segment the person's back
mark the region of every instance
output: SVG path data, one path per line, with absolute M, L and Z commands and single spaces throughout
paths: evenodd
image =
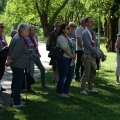
M 58 20 L 57 22 L 54 23 L 54 27 L 55 29 L 51 32 L 49 37 L 51 46 L 56 44 L 57 40 L 57 34 L 60 28 L 61 24 Z M 53 70 L 54 78 L 53 82 L 56 83 L 57 83 L 58 72 L 57 68 L 57 64 L 55 60 L 56 59 L 51 58 L 49 65 L 52 65 Z

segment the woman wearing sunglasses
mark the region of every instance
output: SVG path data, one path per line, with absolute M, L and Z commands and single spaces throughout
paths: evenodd
M 70 96 L 74 96 L 74 95 L 69 93 L 69 90 L 73 75 L 74 67 L 73 68 L 74 63 L 73 63 L 75 59 L 76 59 L 75 54 L 73 50 L 72 43 L 71 39 L 67 36 L 68 34 L 69 32 L 70 34 L 70 26 L 67 24 L 61 24 L 61 26 L 57 36 L 58 36 L 57 39 L 57 43 L 56 45 L 61 48 L 64 52 L 62 59 L 59 61 L 57 61 L 58 66 L 59 80 L 58 78 L 57 88 L 57 92 L 61 98 L 62 97 L 69 98 Z
M 7 90 L 3 88 L 1 84 L 1 80 L 4 74 L 5 66 L 1 56 L 1 52 L 4 47 L 8 45 L 7 44 L 4 34 L 3 36 L 4 28 L 4 27 L 3 23 L 0 23 L 0 91 L 5 91 Z

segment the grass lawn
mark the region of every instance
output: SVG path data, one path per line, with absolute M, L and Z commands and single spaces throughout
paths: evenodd
M 12 107 L 12 105 L 4 110 L 0 115 L 0 120 L 66 120 L 115 120 L 119 120 L 120 118 L 120 86 L 115 84 L 115 67 L 116 57 L 115 53 L 110 53 L 104 52 L 107 56 L 107 60 L 105 62 L 101 62 L 101 67 L 99 71 L 99 75 L 95 77 L 94 81 L 94 85 L 99 91 L 99 93 L 88 93 L 88 95 L 81 95 L 80 92 L 80 83 L 76 83 L 73 78 L 73 80 L 71 86 L 70 92 L 75 94 L 74 95 L 76 96 L 69 98 L 60 98 L 56 93 L 56 87 L 53 83 L 53 79 L 52 70 L 49 70 L 46 74 L 46 82 L 51 86 L 53 86 L 49 89 L 44 89 L 40 88 L 40 83 L 38 77 L 36 81 L 37 82 L 33 85 L 34 91 L 35 92 L 30 92 L 28 95 L 28 100 L 25 100 L 25 95 L 23 95 L 24 101 L 26 101 L 26 103 L 27 107 L 19 109 L 16 109 Z M 103 44 L 101 48 L 105 51 Z

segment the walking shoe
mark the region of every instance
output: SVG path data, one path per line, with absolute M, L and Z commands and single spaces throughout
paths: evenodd
M 73 94 L 69 93 L 65 95 L 72 97 L 75 96 L 73 95 L 75 94 Z
M 14 108 L 17 108 L 26 107 L 26 105 L 21 104 L 19 105 L 13 105 Z
M 116 79 L 116 84 L 119 85 L 120 85 L 120 81 L 117 81 Z
M 69 98 L 71 97 L 65 94 L 59 94 L 59 97 Z
M 90 90 L 89 89 L 86 91 L 91 92 L 98 93 L 98 90 L 97 90 L 93 88 Z
M 46 88 L 47 89 L 51 87 L 46 85 L 44 86 L 42 86 L 42 88 Z
M 87 94 L 86 90 L 83 90 L 79 92 L 82 94 Z

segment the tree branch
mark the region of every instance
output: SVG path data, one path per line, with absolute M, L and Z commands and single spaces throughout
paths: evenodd
M 64 0 L 63 4 L 59 7 L 53 15 L 50 21 L 48 22 L 50 23 L 54 22 L 53 21 L 63 8 L 65 7 L 69 0 Z

